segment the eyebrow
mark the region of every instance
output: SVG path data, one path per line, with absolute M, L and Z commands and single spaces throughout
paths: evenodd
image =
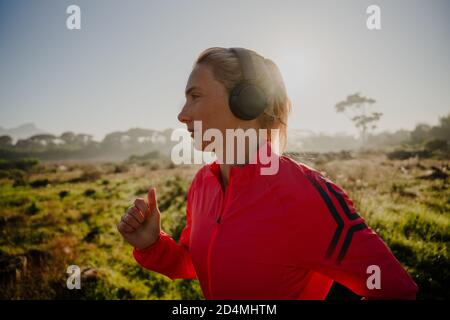
M 199 89 L 198 87 L 194 86 L 193 86 L 189 88 L 185 91 L 185 95 L 187 96 L 188 95 L 193 91 Z

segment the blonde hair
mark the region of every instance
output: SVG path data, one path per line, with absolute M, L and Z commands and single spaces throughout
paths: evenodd
M 287 121 L 288 115 L 291 109 L 291 102 L 288 96 L 281 73 L 276 65 L 272 60 L 263 58 L 265 66 L 269 76 L 261 79 L 257 83 L 265 92 L 267 96 L 268 105 L 264 112 L 257 119 L 261 127 L 268 130 L 268 141 L 273 142 L 270 129 L 279 129 L 280 133 L 279 138 L 279 144 L 281 152 L 285 149 L 287 141 Z M 216 80 L 223 83 L 229 95 L 236 85 L 244 79 L 238 59 L 233 52 L 226 48 L 217 47 L 213 47 L 205 50 L 201 53 L 194 64 L 203 64 L 211 67 L 213 73 Z M 252 56 L 261 56 L 253 50 L 248 50 Z

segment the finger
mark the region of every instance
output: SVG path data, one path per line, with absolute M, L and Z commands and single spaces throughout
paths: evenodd
M 149 216 L 150 215 L 150 211 L 148 206 L 142 198 L 137 198 L 134 203 L 135 207 L 143 214 L 144 218 Z
M 117 229 L 122 233 L 130 233 L 134 232 L 134 229 L 125 223 L 126 222 L 120 221 L 118 225 L 117 224 Z
M 126 223 L 128 225 L 134 229 L 138 228 L 140 225 L 140 224 L 135 218 L 128 214 L 126 214 L 122 217 L 122 221 Z
M 148 192 L 148 204 L 150 211 L 151 212 L 153 212 L 155 210 L 159 211 L 157 202 L 156 189 L 154 188 L 150 188 Z
M 139 224 L 143 223 L 145 221 L 145 217 L 143 213 L 138 209 L 134 206 L 133 206 L 128 209 L 127 214 L 134 218 Z

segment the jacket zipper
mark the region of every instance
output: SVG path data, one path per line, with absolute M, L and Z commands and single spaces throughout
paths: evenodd
M 208 248 L 207 259 L 207 268 L 208 284 L 209 298 L 212 299 L 211 273 L 211 261 L 212 251 L 213 245 L 217 236 L 219 226 L 221 222 L 223 213 L 226 205 L 228 201 L 228 196 L 230 192 L 231 180 L 230 178 L 230 180 L 227 187 L 224 192 L 223 201 L 219 215 L 215 222 Z

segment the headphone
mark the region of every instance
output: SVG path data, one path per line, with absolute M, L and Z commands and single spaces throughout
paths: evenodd
M 229 96 L 229 105 L 232 112 L 237 118 L 244 120 L 251 120 L 256 119 L 259 115 L 263 113 L 267 106 L 267 96 L 263 89 L 255 82 L 262 76 L 270 76 L 263 61 L 260 61 L 262 65 L 259 69 L 255 68 L 254 59 L 252 59 L 250 51 L 244 48 L 228 48 L 237 57 L 243 73 L 243 80 L 233 87 Z M 258 74 L 258 70 L 263 70 L 265 75 Z M 257 57 L 263 59 L 263 57 Z

